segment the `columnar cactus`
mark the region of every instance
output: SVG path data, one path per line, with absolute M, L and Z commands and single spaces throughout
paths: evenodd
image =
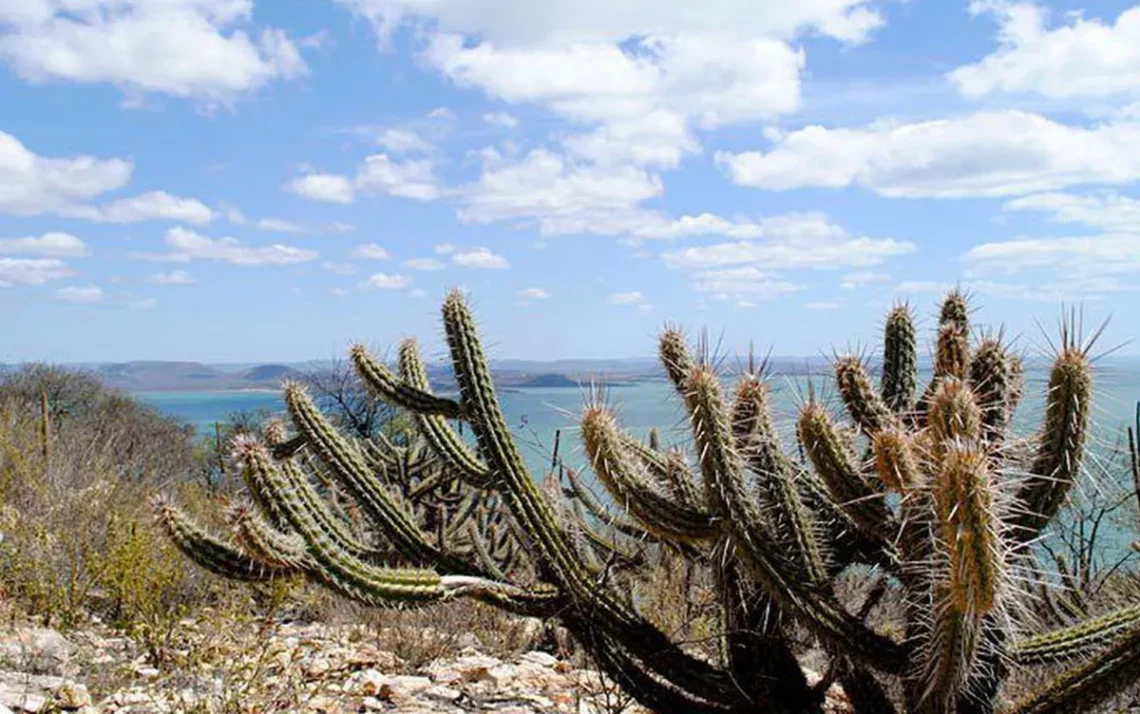
M 233 539 L 214 537 L 167 502 L 159 505 L 160 518 L 176 544 L 201 565 L 222 576 L 251 581 L 299 575 L 362 603 L 418 605 L 467 596 L 511 611 L 560 620 L 604 670 L 645 705 L 662 712 L 816 712 L 831 681 L 843 683 L 857 712 L 994 712 L 1009 667 L 1075 662 L 1077 666 L 1009 710 L 1028 713 L 1072 711 L 1117 692 L 1140 673 L 1140 605 L 1048 633 L 1031 631 L 1014 571 L 1034 558 L 1032 543 L 1056 516 L 1078 477 L 1089 428 L 1090 369 L 1087 345 L 1065 330 L 1050 374 L 1044 421 L 1029 458 L 1012 458 L 1010 424 L 1023 390 L 1020 361 L 998 337 L 971 346 L 968 301 L 956 290 L 945 299 L 940 315 L 932 381 L 919 392 L 915 325 L 909 306 L 896 306 L 887 317 L 879 386 L 856 356 L 835 360 L 836 385 L 853 427 L 842 427 L 814 396 L 805 401 L 795 426 L 802 459 L 785 451 L 772 420 L 765 375 L 751 370 L 738 380 L 731 402 L 714 367 L 691 353 L 681 332 L 668 328 L 660 339 L 661 362 L 688 415 L 694 457 L 663 449 L 656 434 L 648 444 L 623 431 L 615 414 L 598 401 L 587 405 L 580 424 L 585 453 L 612 503 L 599 503 L 571 470 L 569 488 L 544 488 L 524 464 L 499 405 L 471 311 L 459 291 L 447 296 L 442 317 L 459 393 L 457 400 L 433 394 L 414 341 L 402 343 L 396 372 L 358 346 L 350 354 L 360 376 L 381 398 L 412 413 L 422 447 L 359 443 L 336 432 L 297 383 L 284 389 L 296 436 L 272 430 L 269 444 L 239 439 L 234 453 L 261 517 L 246 505 L 232 510 Z M 613 585 L 608 564 L 637 565 L 633 542 L 658 544 L 712 570 L 721 598 L 723 642 L 719 662 L 695 656 L 655 626 Z M 875 566 L 880 578 L 861 604 L 848 603 L 836 593 L 836 576 L 859 564 Z M 810 686 L 795 657 L 805 633 L 832 662 L 821 683 Z M 904 622 L 890 631 L 873 628 L 867 617 L 887 595 L 903 599 Z M 334 480 L 368 523 L 357 529 L 314 479 Z M 456 432 L 455 421 L 469 425 L 474 444 Z

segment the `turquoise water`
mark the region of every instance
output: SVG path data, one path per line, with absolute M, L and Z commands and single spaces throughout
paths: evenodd
M 529 465 L 537 474 L 549 467 L 555 432 L 562 429 L 560 453 L 566 464 L 579 466 L 584 459 L 575 428 L 582 406 L 591 396 L 587 388 L 536 388 L 502 390 L 500 396 L 504 412 Z M 168 414 L 193 424 L 202 435 L 211 432 L 215 421 L 223 421 L 231 412 L 267 410 L 278 414 L 284 409 L 280 393 L 264 391 L 178 391 L 174 392 L 142 392 L 134 395 Z M 647 381 L 609 388 L 600 396 L 616 411 L 625 427 L 642 436 L 653 426 L 659 429 L 665 442 L 680 443 L 688 441 L 681 406 L 670 386 L 663 381 Z M 1098 363 L 1095 379 L 1094 419 L 1096 426 L 1096 443 L 1105 449 L 1115 444 L 1125 424 L 1130 421 L 1136 400 L 1140 398 L 1140 359 L 1123 359 Z M 799 405 L 807 395 L 809 380 L 823 397 L 837 404 L 833 389 L 825 377 L 812 378 L 775 375 L 772 379 L 774 415 L 790 441 L 792 424 Z M 1047 375 L 1040 371 L 1029 371 L 1025 400 L 1017 418 L 1024 429 L 1037 422 L 1042 406 Z

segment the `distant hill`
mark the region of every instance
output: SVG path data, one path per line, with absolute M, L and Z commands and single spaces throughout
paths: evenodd
M 177 391 L 255 389 L 276 389 L 282 381 L 300 375 L 298 371 L 286 365 L 274 364 L 259 365 L 236 371 L 223 370 L 203 363 L 167 361 L 137 361 L 131 362 L 91 365 L 85 367 L 110 387 L 134 392 L 145 391 Z
M 281 381 L 298 377 L 302 374 L 290 366 L 283 365 L 261 365 L 249 369 L 237 375 L 240 378 L 254 382 L 264 382 L 269 381 L 275 384 Z

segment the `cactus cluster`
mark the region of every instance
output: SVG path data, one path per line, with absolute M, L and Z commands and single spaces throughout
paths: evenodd
M 942 304 L 930 385 L 919 388 L 916 328 L 910 307 L 897 305 L 886 318 L 879 385 L 859 357 L 835 358 L 835 384 L 851 422 L 843 426 L 814 394 L 804 400 L 795 426 L 799 456 L 784 447 L 771 413 L 770 389 L 762 370 L 747 370 L 728 395 L 721 374 L 674 329 L 665 330 L 659 345 L 662 364 L 687 413 L 692 451 L 663 450 L 655 433 L 647 444 L 628 433 L 605 403 L 589 403 L 580 419 L 584 450 L 612 505 L 599 502 L 572 471 L 568 488 L 545 489 L 526 467 L 502 413 L 470 309 L 459 291 L 447 296 L 442 317 L 459 394 L 456 400 L 433 394 L 414 341 L 403 342 L 396 372 L 358 346 L 350 354 L 359 376 L 376 394 L 413 415 L 418 437 L 411 445 L 360 443 L 337 433 L 298 384 L 286 385 L 286 403 L 296 434 L 270 429 L 267 444 L 239 439 L 234 452 L 257 510 L 241 505 L 231 512 L 232 538 L 213 536 L 169 503 L 159 504 L 160 519 L 177 545 L 197 563 L 223 576 L 252 581 L 300 575 L 361 603 L 417 605 L 466 596 L 519 613 L 558 620 L 605 671 L 638 700 L 658 712 L 821 712 L 827 687 L 840 681 L 856 712 L 984 713 L 1001 709 L 1023 713 L 1082 711 L 1132 683 L 1140 670 L 1140 606 L 1048 631 L 1035 631 L 1020 573 L 1031 570 L 1035 541 L 1057 515 L 1078 478 L 1089 429 L 1091 381 L 1088 345 L 1066 330 L 1050 371 L 1042 426 L 1030 439 L 1014 440 L 1010 424 L 1024 389 L 1021 361 L 998 336 L 971 341 L 968 301 L 956 290 Z M 653 624 L 612 582 L 611 570 L 638 557 L 622 544 L 649 542 L 713 573 L 722 615 L 722 649 L 718 661 L 696 656 Z M 1001 686 L 1013 668 L 1063 664 L 1072 667 L 1022 701 L 1002 705 Z M 861 603 L 844 602 L 835 585 L 846 570 L 864 565 L 879 575 Z M 831 662 L 821 681 L 810 685 L 797 660 L 807 637 Z M 902 604 L 900 627 L 876 628 L 868 616 L 887 594 Z M 329 500 L 331 492 L 351 495 L 348 505 Z M 456 422 L 469 427 L 473 441 L 456 431 Z

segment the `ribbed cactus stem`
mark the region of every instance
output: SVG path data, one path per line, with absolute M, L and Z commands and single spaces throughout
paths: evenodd
M 695 543 L 710 539 L 715 535 L 716 529 L 707 512 L 692 509 L 656 488 L 636 456 L 623 448 L 623 436 L 612 413 L 602 406 L 591 406 L 584 411 L 581 423 L 581 433 L 584 446 L 595 472 L 617 505 L 628 510 L 647 530 L 665 539 Z
M 1014 384 L 1014 377 L 1010 359 L 1005 348 L 998 339 L 985 339 L 978 345 L 970 365 L 969 382 L 981 410 L 986 439 L 994 443 L 1000 443 L 1008 425 L 1008 421 L 1011 415 L 1009 405 Z
M 227 516 L 233 530 L 235 541 L 245 553 L 268 566 L 285 570 L 291 569 L 301 572 L 313 566 L 305 552 L 303 539 L 297 536 L 283 533 L 275 529 L 256 514 L 251 506 L 243 503 L 231 508 Z
M 936 454 L 944 453 L 945 447 L 954 442 L 980 442 L 982 435 L 982 412 L 972 390 L 965 382 L 956 378 L 949 377 L 940 381 L 929 408 L 928 423 L 931 444 Z
M 863 432 L 873 434 L 896 425 L 896 419 L 890 408 L 874 387 L 863 363 L 857 356 L 844 356 L 837 359 L 834 367 L 838 391 L 851 417 Z
M 935 605 L 932 617 L 931 632 L 925 643 L 924 682 L 919 705 L 914 710 L 923 714 L 954 714 L 971 669 L 978 658 L 981 633 L 979 617 L 958 610 L 953 604 L 953 596 L 936 587 Z
M 435 453 L 443 459 L 466 481 L 476 487 L 486 487 L 490 483 L 491 473 L 488 468 L 440 415 L 412 410 L 412 414 L 421 433 Z M 425 394 L 431 393 L 426 369 L 418 351 L 417 342 L 411 338 L 401 342 L 399 353 L 399 363 L 401 376 L 405 383 Z
M 1140 675 L 1140 625 L 1105 650 L 1086 662 L 1062 674 L 1056 681 L 1019 704 L 1012 710 L 1013 714 L 1066 714 L 1073 712 L 1094 711 L 1103 702 L 1133 686 Z
M 992 477 L 987 456 L 977 445 L 969 446 L 959 442 L 952 445 L 945 456 L 941 471 L 932 486 L 932 497 L 939 528 L 942 548 L 947 552 L 950 570 L 945 582 L 954 608 L 960 612 L 984 615 L 994 608 L 1004 576 L 1004 556 L 998 531 L 998 519 L 995 513 Z
M 874 488 L 861 473 L 854 456 L 824 406 L 816 401 L 809 401 L 802 408 L 797 425 L 799 437 L 816 472 L 826 485 L 839 508 L 849 515 L 858 527 L 872 537 L 887 538 L 893 536 L 894 526 L 882 493 Z
M 917 338 L 913 314 L 908 305 L 900 304 L 893 307 L 888 314 L 884 328 L 883 357 L 881 384 L 881 391 L 884 402 L 895 414 L 910 411 L 916 397 L 918 365 L 917 354 Z
M 953 325 L 969 332 L 969 306 L 967 297 L 961 289 L 955 288 L 948 293 L 940 306 L 939 325 Z
M 1011 655 L 1017 663 L 1027 665 L 1046 664 L 1083 657 L 1108 644 L 1140 625 L 1140 605 L 1132 605 L 1089 620 L 1082 621 L 1072 626 L 1051 631 L 1020 640 L 1011 649 Z
M 667 328 L 662 334 L 659 341 L 659 356 L 670 381 L 681 396 L 685 398 L 687 391 L 686 385 L 693 367 L 694 363 L 687 346 L 684 335 L 678 328 Z
M 969 349 L 969 335 L 967 330 L 955 324 L 946 324 L 939 328 L 936 347 L 934 373 L 937 378 L 953 377 L 961 380 L 967 377 L 970 356 Z
M 254 559 L 213 535 L 168 501 L 160 498 L 155 503 L 156 520 L 177 548 L 198 565 L 219 576 L 235 580 L 250 582 L 262 582 L 297 574 L 296 569 L 271 566 Z
M 773 533 L 787 550 L 789 556 L 812 582 L 824 582 L 827 576 L 825 564 L 811 515 L 800 498 L 796 485 L 795 466 L 784 452 L 771 417 L 768 383 L 754 375 L 746 375 L 738 381 L 731 419 L 736 447 L 756 481 L 764 512 Z
M 1069 491 L 1079 476 L 1090 421 L 1091 378 L 1089 361 L 1084 351 L 1069 344 L 1054 362 L 1049 378 L 1044 425 L 1039 438 L 1035 456 L 1029 470 L 1030 474 L 1018 492 L 1020 513 L 1017 522 L 1020 538 L 1025 542 L 1035 537 L 1058 513 Z
M 895 493 L 906 495 L 922 483 L 922 476 L 907 433 L 900 428 L 894 427 L 874 434 L 872 441 L 872 452 L 875 462 L 876 472 L 886 487 Z
M 430 394 L 403 382 L 382 362 L 373 357 L 362 344 L 354 344 L 350 351 L 352 361 L 359 375 L 375 392 L 384 396 L 389 402 L 418 413 L 431 414 L 453 419 L 460 417 L 462 410 L 457 402 Z

